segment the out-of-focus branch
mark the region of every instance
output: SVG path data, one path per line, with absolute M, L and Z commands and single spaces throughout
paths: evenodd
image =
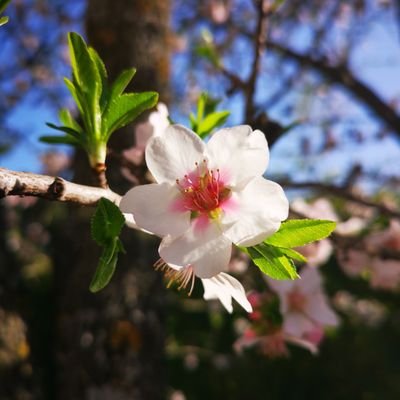
M 304 66 L 312 68 L 319 72 L 327 79 L 332 82 L 340 84 L 348 91 L 356 97 L 362 102 L 379 118 L 383 121 L 400 137 L 400 117 L 392 107 L 383 100 L 372 90 L 365 84 L 355 77 L 346 65 L 340 65 L 332 66 L 321 59 L 315 59 L 308 54 L 302 54 L 274 42 L 267 40 L 265 44 L 267 48 L 278 52 L 284 56 L 292 59 Z
M 394 217 L 400 219 L 400 212 L 397 210 L 388 207 L 383 204 L 375 202 L 362 196 L 352 193 L 348 188 L 337 186 L 325 184 L 317 182 L 300 182 L 280 181 L 279 183 L 284 187 L 288 188 L 303 189 L 310 189 L 315 190 L 321 193 L 324 193 L 343 198 L 347 200 L 352 201 L 365 206 L 377 209 L 381 213 L 389 217 Z
M 254 43 L 254 56 L 251 71 L 248 79 L 246 83 L 245 93 L 246 99 L 245 120 L 248 122 L 254 118 L 255 107 L 254 102 L 254 98 L 256 87 L 256 83 L 259 72 L 262 52 L 265 50 L 266 34 L 266 26 L 268 13 L 265 9 L 264 0 L 255 1 L 258 17 L 256 29 L 253 37 Z
M 74 203 L 87 206 L 93 206 L 103 197 L 117 204 L 120 202 L 121 197 L 113 191 L 106 189 L 76 184 L 65 180 L 59 177 L 51 177 L 51 176 L 22 172 L 12 171 L 4 168 L 0 168 L 0 199 L 9 196 L 31 196 L 43 198 L 49 200 Z

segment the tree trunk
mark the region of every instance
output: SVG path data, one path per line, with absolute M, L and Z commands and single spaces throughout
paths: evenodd
M 157 257 L 157 243 L 155 239 L 126 228 L 123 239 L 127 254 L 119 259 L 116 273 L 110 285 L 98 294 L 90 294 L 88 287 L 98 259 L 99 251 L 90 238 L 88 221 L 93 210 L 70 206 L 68 219 L 55 230 L 57 249 L 55 278 L 57 302 L 56 350 L 58 367 L 57 374 L 56 398 L 62 400 L 81 399 L 142 400 L 163 399 L 165 384 L 163 359 L 164 337 L 164 291 L 160 276 L 151 268 Z M 152 0 L 89 0 L 87 12 L 87 33 L 90 43 L 99 53 L 105 63 L 112 81 L 121 70 L 134 66 L 137 72 L 130 90 L 136 91 L 153 90 L 158 91 L 165 102 L 167 92 L 169 72 L 168 35 L 169 2 Z M 129 183 L 123 180 L 118 167 L 109 160 L 107 174 L 111 188 L 122 194 L 129 188 Z M 116 152 L 133 144 L 133 128 L 129 127 L 116 134 L 110 144 Z M 78 157 L 76 176 L 83 177 L 83 172 L 88 168 L 86 158 Z

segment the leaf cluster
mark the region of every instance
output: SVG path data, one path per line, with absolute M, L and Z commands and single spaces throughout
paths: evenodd
M 189 116 L 190 119 L 191 129 L 196 133 L 203 139 L 208 135 L 216 128 L 224 124 L 231 113 L 228 111 L 216 111 L 216 109 L 220 101 L 221 100 L 215 99 L 210 97 L 207 93 L 203 92 L 200 96 L 197 103 L 197 111 L 196 115 L 191 112 Z
M 72 79 L 63 79 L 75 102 L 79 111 L 81 123 L 78 123 L 67 109 L 61 110 L 59 117 L 62 124 L 61 127 L 48 122 L 48 126 L 65 134 L 64 136 L 42 136 L 41 140 L 48 143 L 73 145 L 82 147 L 88 154 L 92 165 L 98 163 L 104 163 L 107 142 L 113 132 L 131 122 L 144 111 L 155 106 L 158 100 L 157 92 L 124 93 L 124 91 L 136 73 L 134 68 L 125 70 L 120 74 L 112 85 L 108 84 L 107 72 L 103 62 L 97 52 L 86 44 L 83 38 L 76 33 L 72 32 L 68 34 L 68 40 L 72 70 Z
M 254 246 L 241 249 L 250 256 L 255 265 L 264 273 L 274 279 L 280 280 L 289 279 L 293 280 L 299 278 L 294 262 L 294 260 L 302 262 L 308 261 L 305 257 L 293 248 L 300 247 L 327 237 L 332 233 L 336 226 L 335 222 L 326 220 L 294 219 L 282 223 L 280 229 L 273 235 L 269 237 L 262 243 Z

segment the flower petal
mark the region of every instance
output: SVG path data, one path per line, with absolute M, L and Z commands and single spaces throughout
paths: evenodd
M 166 183 L 161 184 L 150 184 L 135 187 L 126 193 L 123 197 L 120 204 L 120 208 L 122 212 L 134 215 L 130 220 L 135 222 L 140 228 L 156 234 L 160 236 L 171 235 L 176 236 L 180 235 L 190 227 L 190 212 L 184 212 L 176 210 L 174 204 L 181 194 L 177 188 Z
M 205 300 L 215 299 L 219 299 L 228 312 L 232 313 L 233 309 L 232 304 L 232 297 L 248 312 L 252 312 L 252 307 L 247 298 L 243 287 L 240 282 L 228 274 L 221 272 L 221 273 L 209 279 L 201 279 L 204 287 L 204 294 L 203 296 Z
M 183 178 L 185 174 L 192 172 L 196 168 L 195 163 L 200 162 L 204 159 L 205 144 L 194 132 L 180 125 L 171 125 L 159 136 L 153 136 L 148 143 L 145 154 L 147 166 L 158 183 L 164 182 L 175 183 L 176 179 Z
M 224 235 L 229 238 L 232 242 L 240 246 L 252 246 L 261 242 L 267 237 L 273 234 L 279 229 L 281 222 L 287 218 L 289 204 L 281 186 L 274 182 L 265 179 L 261 177 L 256 177 L 248 183 L 242 191 L 232 193 L 232 202 L 235 206 L 230 209 L 226 210 L 222 219 L 222 223 L 225 227 L 224 231 Z
M 250 126 L 244 125 L 223 129 L 216 132 L 210 139 L 207 144 L 207 153 L 210 157 L 209 167 L 213 169 L 220 168 L 223 177 L 225 177 L 229 186 L 234 186 L 238 185 L 242 186 L 255 176 L 261 176 L 265 171 L 268 165 L 269 159 L 269 153 L 267 141 L 263 133 L 259 130 L 253 131 Z
M 197 228 L 195 223 L 192 223 L 190 228 L 182 235 L 178 237 L 165 237 L 162 241 L 159 248 L 159 253 L 161 257 L 166 263 L 179 266 L 183 266 L 192 265 L 197 276 L 201 278 L 211 278 L 227 268 L 230 259 L 232 247 L 231 242 L 222 235 L 218 227 L 215 223 L 210 223 L 201 229 Z
M 312 297 L 312 301 L 308 302 L 306 307 L 305 312 L 314 322 L 322 326 L 336 326 L 339 324 L 339 320 L 336 314 L 327 303 L 327 299 L 323 293 L 320 293 Z
M 315 326 L 313 322 L 305 316 L 300 313 L 296 312 L 289 312 L 288 314 L 284 315 L 283 330 L 286 333 L 292 335 L 296 337 L 301 337 L 306 333 L 311 331 Z

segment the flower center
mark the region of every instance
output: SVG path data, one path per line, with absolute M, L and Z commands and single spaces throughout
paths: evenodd
M 207 161 L 203 160 L 201 164 L 195 162 L 196 168 L 190 175 L 185 175 L 183 179 L 177 179 L 176 182 L 182 194 L 184 208 L 191 211 L 196 218 L 200 214 L 206 214 L 213 219 L 218 219 L 220 216 L 222 211 L 221 207 L 224 202 L 230 198 L 231 190 L 226 186 L 221 178 L 219 169 L 213 170 L 209 169 L 207 165 Z
M 302 312 L 306 306 L 307 300 L 306 296 L 300 292 L 296 290 L 294 290 L 289 293 L 288 294 L 288 302 L 289 308 L 290 310 L 295 311 Z

